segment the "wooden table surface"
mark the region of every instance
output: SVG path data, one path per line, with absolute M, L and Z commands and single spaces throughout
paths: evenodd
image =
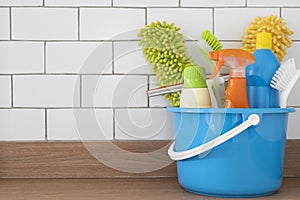
M 102 179 L 0 179 L 0 199 L 15 200 L 80 200 L 96 200 L 103 199 L 107 200 L 142 199 L 156 200 L 160 199 L 165 200 L 195 200 L 213 200 L 219 198 L 210 197 L 206 197 L 185 192 L 178 183 L 176 178 L 140 178 L 136 179 L 130 178 L 104 178 Z M 282 186 L 280 190 L 274 194 L 270 196 L 258 198 L 264 200 L 278 199 L 283 200 L 300 200 L 300 178 L 285 178 Z

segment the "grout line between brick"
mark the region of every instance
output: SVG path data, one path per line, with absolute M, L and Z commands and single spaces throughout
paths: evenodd
M 145 24 L 143 25 L 147 25 L 148 23 L 148 10 L 149 9 L 145 8 Z
M 215 34 L 215 8 L 212 8 L 212 33 Z
M 147 90 L 150 90 L 150 76 L 147 76 Z M 147 106 L 149 109 L 150 105 L 150 97 L 147 96 Z
M 9 11 L 9 27 L 10 25 L 9 30 L 10 28 L 9 32 L 10 30 L 9 36 L 9 40 L 12 40 L 12 9 L 10 6 Z
M 115 50 L 114 45 L 115 47 L 115 43 L 113 40 L 111 46 L 112 44 L 112 53 L 111 51 L 112 55 L 111 65 L 112 67 L 112 74 L 115 74 L 115 68 L 114 70 L 115 64 L 115 59 L 114 48 Z
M 14 101 L 13 88 L 13 84 L 14 86 L 13 81 L 13 75 L 11 75 L 10 79 L 11 77 L 11 89 L 10 87 L 11 91 L 11 108 L 15 107 L 14 106 Z
M 48 141 L 48 119 L 47 115 L 48 111 L 46 107 L 45 110 L 45 141 Z
M 78 22 L 77 26 L 78 24 L 77 30 L 78 28 L 77 32 L 78 30 L 78 36 L 77 34 L 78 40 L 82 39 L 80 37 L 80 32 L 81 28 L 80 25 L 81 27 L 80 18 L 80 8 L 78 8 L 78 20 L 77 18 Z
M 282 17 L 282 8 L 280 8 L 279 11 L 279 17 Z
M 44 55 L 44 59 L 43 66 L 44 64 L 43 69 L 44 67 L 43 71 L 44 69 L 44 74 L 46 74 L 47 70 L 47 65 L 46 67 L 47 59 L 46 61 L 47 57 L 47 52 L 46 48 L 47 50 L 46 45 L 47 45 L 45 40 L 44 45 L 44 52 L 43 57 Z
M 111 7 L 114 7 L 114 0 L 111 0 Z
M 113 130 L 113 139 L 116 139 L 115 132 L 115 128 L 116 130 L 115 126 L 116 122 L 115 124 L 115 108 L 111 109 L 113 110 L 113 120 L 112 118 L 113 122 L 112 120 L 113 124 L 113 128 L 112 126 Z
M 80 108 L 82 108 L 82 97 L 83 99 L 82 94 L 82 75 L 80 75 L 80 81 L 79 79 L 80 83 L 79 82 L 80 86 L 80 101 L 79 99 L 80 103 Z
M 245 7 L 248 7 L 248 0 L 245 0 Z
M 155 74 L 135 74 L 117 73 L 111 74 L 93 73 L 86 73 L 82 74 L 78 73 L 45 73 L 47 74 L 41 73 L 17 73 L 19 74 L 14 74 L 12 75 L 18 76 L 37 76 L 41 75 L 58 76 L 77 76 L 81 75 L 94 76 L 110 76 L 114 75 L 127 76 L 155 76 Z M 0 74 L 0 76 L 3 75 L 1 76 L 10 75 L 12 74 Z
M 170 8 L 178 8 L 178 6 L 46 6 L 46 5 L 43 7 L 48 8 L 64 8 L 68 9 L 81 8 L 85 8 L 90 9 L 94 8 L 98 9 L 105 8 L 111 8 L 132 9 L 136 9 L 155 8 L 169 9 Z M 182 4 L 181 2 L 179 6 L 182 8 L 193 9 L 199 9 L 218 8 L 245 8 L 245 5 L 239 6 L 194 6 L 182 6 Z M 248 6 L 248 4 L 247 3 L 247 8 L 251 9 L 262 8 L 300 8 L 300 6 Z M 41 8 L 41 6 L 12 6 L 15 8 Z M 0 6 L 2 8 L 8 8 L 11 6 Z
M 181 0 L 179 0 L 178 5 L 180 8 L 181 6 Z

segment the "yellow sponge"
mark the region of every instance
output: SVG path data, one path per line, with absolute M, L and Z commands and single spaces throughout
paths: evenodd
M 271 15 L 267 17 L 256 17 L 253 22 L 251 22 L 250 26 L 246 29 L 246 33 L 243 38 L 243 45 L 242 49 L 252 53 L 256 50 L 256 41 L 257 33 L 264 32 L 268 32 L 272 34 L 272 50 L 277 57 L 280 62 L 286 54 L 285 48 L 291 46 L 292 42 L 290 38 L 288 36 L 293 34 L 293 31 L 292 31 L 286 27 L 286 22 L 283 22 L 283 18 L 279 18 L 278 19 L 276 15 Z

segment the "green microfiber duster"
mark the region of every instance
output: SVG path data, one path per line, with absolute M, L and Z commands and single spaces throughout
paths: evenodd
M 183 36 L 179 31 L 181 29 L 172 24 L 167 24 L 164 20 L 163 22 L 157 21 L 150 24 L 141 29 L 138 36 L 142 38 L 139 44 L 143 47 L 143 52 L 147 59 L 150 64 L 153 64 L 152 70 L 156 73 L 156 77 L 157 81 L 160 86 L 164 86 L 182 83 L 183 81 L 183 77 L 182 75 L 184 68 L 193 64 L 192 58 L 188 56 L 187 48 L 185 45 L 185 40 Z M 180 104 L 180 92 L 174 92 L 165 95 L 165 98 L 169 100 L 171 106 L 176 106 L 177 108 Z

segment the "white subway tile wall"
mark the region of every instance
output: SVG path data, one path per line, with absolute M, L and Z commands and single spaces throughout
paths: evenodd
M 174 138 L 172 128 L 173 128 L 172 123 L 172 119 L 171 114 L 164 109 L 152 108 L 148 108 L 146 109 L 116 109 L 115 118 L 115 126 L 116 130 L 115 134 L 115 138 L 123 140 L 129 139 L 146 140 L 166 140 Z
M 11 76 L 0 76 L 0 89 L 1 93 L 0 100 L 0 107 L 11 107 Z
M 74 73 L 87 74 L 85 73 L 112 74 L 112 42 L 48 42 L 46 45 L 46 53 L 47 51 L 46 60 L 46 73 Z
M 47 124 L 48 122 L 47 131 L 48 139 L 51 140 L 109 140 L 113 139 L 113 109 L 49 109 L 47 112 Z
M 255 17 L 260 16 L 277 15 L 279 16 L 280 12 L 280 8 L 216 8 L 215 11 L 215 16 L 214 17 L 215 21 L 214 25 L 215 31 L 216 36 L 221 40 L 241 40 L 243 36 L 245 33 L 246 28 L 248 27 Z
M 111 6 L 111 0 L 44 0 L 46 6 Z
M 245 0 L 225 0 L 227 1 L 221 0 L 200 0 L 202 1 L 196 0 L 181 0 L 181 6 L 184 7 L 232 7 L 239 6 L 237 7 L 245 6 Z
M 147 85 L 148 85 L 147 78 L 148 77 L 144 76 L 108 75 L 102 76 L 89 75 L 82 77 L 82 106 L 85 107 L 147 107 L 147 101 L 146 90 L 148 89 Z
M 26 140 L 29 141 L 41 140 L 45 140 L 45 109 L 0 109 L 0 137 L 2 141 Z
M 143 52 L 141 46 L 139 46 L 137 41 L 123 42 L 114 42 L 114 73 L 121 74 L 154 74 L 151 69 L 151 66 L 147 61 L 143 54 Z
M 195 8 L 148 8 L 147 11 L 148 22 L 150 23 L 154 21 L 160 20 L 164 20 L 169 23 L 175 23 L 179 28 L 180 26 L 182 34 L 188 39 L 200 39 L 202 31 L 207 29 L 212 31 L 213 20 L 212 22 L 213 16 L 213 10 L 206 8 L 201 9 Z
M 142 50 L 138 43 L 140 39 L 137 34 L 143 26 L 157 20 L 165 20 L 169 23 L 174 22 L 181 30 L 186 39 L 189 53 L 194 59 L 195 64 L 207 67 L 207 73 L 211 73 L 204 58 L 199 54 L 199 46 L 196 40 L 200 38 L 203 30 L 208 29 L 215 33 L 225 48 L 238 48 L 242 45 L 241 40 L 246 28 L 254 17 L 273 14 L 284 17 L 288 27 L 294 31 L 292 47 L 287 49 L 286 59 L 294 57 L 300 70 L 300 29 L 298 23 L 300 15 L 300 0 L 226 0 L 168 0 L 162 1 L 154 0 L 0 0 L 0 141 L 36 141 L 53 140 L 57 141 L 74 140 L 164 140 L 173 138 L 172 114 L 166 112 L 165 107 L 169 106 L 168 100 L 161 96 L 148 98 L 145 91 L 157 87 L 155 75 L 151 70 L 151 64 L 147 63 Z M 288 105 L 297 108 L 297 113 L 290 115 L 287 135 L 288 139 L 300 139 L 299 124 L 300 114 L 300 81 L 297 81 L 288 101 Z
M 43 42 L 31 42 L 23 41 L 25 42 L 17 41 L 0 41 L 0 53 L 1 57 L 0 62 L 0 74 L 10 74 L 31 73 L 44 73 L 44 46 Z
M 78 39 L 78 9 L 74 8 L 12 8 L 12 39 L 21 40 L 74 40 Z
M 248 1 L 247 5 L 249 6 L 268 7 L 293 7 L 300 6 L 300 2 L 297 0 L 263 0 L 265 1 L 257 0 L 246 0 Z
M 0 2 L 0 6 L 42 6 L 43 4 L 43 0 L 1 0 Z
M 290 29 L 294 31 L 294 33 L 291 38 L 294 40 L 300 40 L 300 30 L 299 21 L 300 15 L 299 8 L 283 8 L 282 11 L 282 17 L 284 18 L 288 25 Z M 300 2 L 299 0 L 299 4 L 300 6 Z
M 0 8 L 0 22 L 1 26 L 0 33 L 0 40 L 9 40 L 10 36 L 10 26 L 9 9 L 7 8 Z
M 80 107 L 80 77 L 75 75 L 19 75 L 13 77 L 13 102 L 15 107 Z
M 123 6 L 128 7 L 128 6 L 133 7 L 178 7 L 179 3 L 179 1 L 177 0 L 163 0 L 165 1 L 157 0 L 114 0 L 113 3 L 113 5 L 117 7 L 119 6 Z
M 137 34 L 139 29 L 145 25 L 145 9 L 117 8 L 82 8 L 80 11 L 80 39 L 85 40 L 110 40 L 117 39 L 121 40 L 132 39 L 137 39 Z

